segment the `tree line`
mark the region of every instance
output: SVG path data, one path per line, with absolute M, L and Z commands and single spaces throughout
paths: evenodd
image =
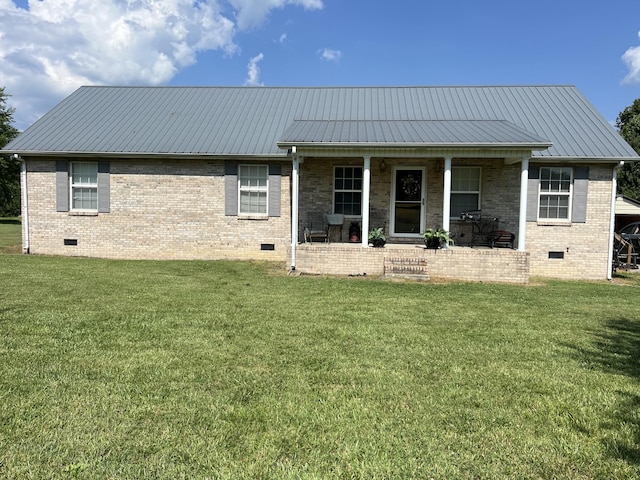
M 8 155 L 0 155 L 0 216 L 16 216 L 20 215 L 20 161 Z M 8 95 L 5 92 L 5 88 L 0 86 L 0 148 L 2 148 L 18 135 L 19 131 L 12 125 L 13 121 L 13 116 L 15 109 L 9 108 L 6 103 Z
M 0 216 L 20 216 L 20 161 L 8 155 L 0 155 Z M 620 134 L 639 155 L 640 153 L 640 97 L 620 113 L 615 124 Z M 640 201 L 640 162 L 626 162 L 620 170 L 618 177 L 618 193 Z M 0 87 L 0 148 L 4 147 L 20 133 L 13 125 L 13 115 L 16 109 L 7 107 L 7 95 L 4 87 Z

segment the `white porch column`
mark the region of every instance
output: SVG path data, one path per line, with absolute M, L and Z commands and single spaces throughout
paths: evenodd
M 298 156 L 296 153 L 296 147 L 292 146 L 292 173 L 291 175 L 292 187 L 291 198 L 292 196 L 291 217 L 291 270 L 295 270 L 296 266 L 296 250 L 299 232 L 298 233 L 299 217 L 299 169 L 300 161 Z
M 370 202 L 370 188 L 371 166 L 371 156 L 364 156 L 363 182 L 362 189 L 362 217 L 361 240 L 362 247 L 368 247 L 369 218 Z
M 451 171 L 452 157 L 445 157 L 444 162 L 444 182 L 443 205 L 443 213 L 442 211 L 443 219 L 442 228 L 447 231 L 451 230 L 450 229 L 450 221 L 451 207 L 450 203 L 451 193 Z
M 529 157 L 522 157 L 521 170 L 520 193 L 519 218 L 518 237 L 517 246 L 517 250 L 522 252 L 526 251 L 526 233 L 527 211 L 527 205 L 528 191 L 527 193 L 528 181 Z

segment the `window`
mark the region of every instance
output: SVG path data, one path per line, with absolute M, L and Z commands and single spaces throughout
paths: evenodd
M 572 167 L 540 167 L 539 209 L 538 218 L 549 220 L 570 220 L 571 204 Z
M 463 212 L 474 211 L 480 209 L 480 193 L 481 171 L 481 167 L 452 167 L 451 195 L 450 216 L 459 218 Z
M 362 212 L 362 181 L 363 171 L 362 167 L 335 167 L 334 192 L 334 213 L 344 214 L 348 216 L 360 216 Z
M 267 215 L 268 198 L 268 166 L 264 165 L 240 165 L 238 171 L 239 197 L 239 214 L 244 215 Z
M 98 211 L 98 164 L 95 162 L 71 162 L 69 175 L 70 179 L 70 192 L 71 210 Z

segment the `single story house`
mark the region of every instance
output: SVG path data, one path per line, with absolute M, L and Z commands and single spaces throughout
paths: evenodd
M 411 275 L 469 280 L 526 283 L 531 276 L 583 279 L 610 279 L 617 168 L 625 161 L 638 161 L 638 156 L 574 86 L 346 87 L 90 87 L 79 88 L 4 148 L 3 152 L 22 158 L 23 249 L 25 253 L 134 259 L 264 259 L 285 262 L 291 269 L 304 273 L 358 275 Z M 420 233 L 431 227 L 451 231 L 455 244 L 441 250 L 426 250 Z M 321 241 L 304 241 L 317 213 L 324 222 L 337 219 Z M 383 227 L 388 242 L 384 248 L 369 247 L 367 231 Z M 491 240 L 497 230 L 506 241 L 497 249 Z

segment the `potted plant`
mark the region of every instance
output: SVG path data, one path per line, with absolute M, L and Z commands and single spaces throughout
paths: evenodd
M 422 235 L 425 241 L 426 247 L 430 249 L 437 249 L 447 245 L 454 242 L 453 241 L 450 236 L 449 232 L 441 228 L 436 229 L 427 229 Z
M 368 237 L 369 242 L 375 247 L 379 248 L 384 246 L 386 242 L 386 237 L 384 233 L 384 229 L 381 227 L 377 227 L 379 228 L 374 228 L 369 232 Z

